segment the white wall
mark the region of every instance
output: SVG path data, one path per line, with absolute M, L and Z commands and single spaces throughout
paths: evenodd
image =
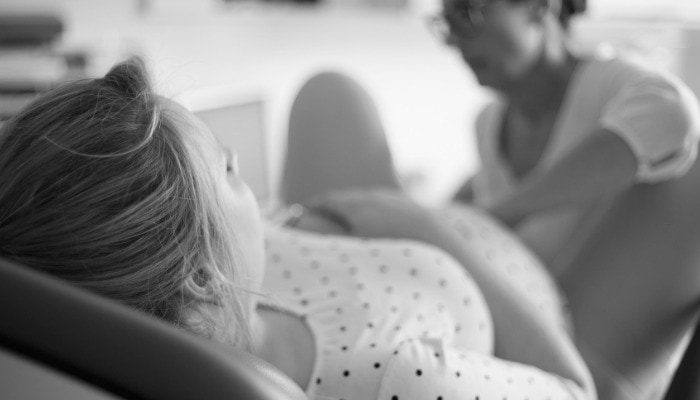
M 283 152 L 287 113 L 290 101 L 301 82 L 313 72 L 323 69 L 341 69 L 356 77 L 369 89 L 380 108 L 400 172 L 407 176 L 419 177 L 414 193 L 421 201 L 436 202 L 448 195 L 460 179 L 474 171 L 477 163 L 472 134 L 473 118 L 487 98 L 457 57 L 429 34 L 421 17 L 437 8 L 437 0 L 409 0 L 410 12 L 388 7 L 339 7 L 343 0 L 333 1 L 329 7 L 293 7 L 243 1 L 222 10 L 220 2 L 209 0 L 115 0 L 0 0 L 0 10 L 28 7 L 58 9 L 65 15 L 68 24 L 63 46 L 89 49 L 94 54 L 92 73 L 99 74 L 130 51 L 145 54 L 154 70 L 160 90 L 167 95 L 176 95 L 189 90 L 219 85 L 240 86 L 243 91 L 258 90 L 266 95 L 269 105 L 273 180 L 277 179 Z M 673 20 L 673 15 L 691 9 L 697 0 L 594 0 L 589 2 L 592 18 L 584 19 L 574 27 L 589 48 L 607 39 L 627 52 L 636 52 L 683 76 L 700 90 L 700 79 L 695 72 L 699 64 L 700 35 Z M 619 15 L 637 15 L 632 20 L 620 21 Z M 654 13 L 662 20 L 652 24 L 648 20 Z
M 273 180 L 278 177 L 283 152 L 287 113 L 291 99 L 301 83 L 313 72 L 328 69 L 346 71 L 366 86 L 380 108 L 398 168 L 403 175 L 412 177 L 416 197 L 427 202 L 436 202 L 451 192 L 458 181 L 473 171 L 477 163 L 471 133 L 471 120 L 486 98 L 458 57 L 431 36 L 421 17 L 393 9 L 353 7 L 306 7 L 245 3 L 222 9 L 218 2 L 157 1 L 144 11 L 137 1 L 112 2 L 108 1 L 64 0 L 63 11 L 69 23 L 63 46 L 88 48 L 95 56 L 91 72 L 101 75 L 116 61 L 130 52 L 146 54 L 162 94 L 173 96 L 189 90 L 218 85 L 239 86 L 245 91 L 255 88 L 267 96 L 271 130 L 271 170 L 275 172 Z

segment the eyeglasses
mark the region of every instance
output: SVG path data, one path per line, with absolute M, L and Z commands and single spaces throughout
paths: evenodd
M 428 22 L 429 29 L 440 39 L 448 43 L 457 37 L 475 38 L 483 31 L 486 21 L 484 9 L 497 1 L 495 0 L 482 0 L 480 1 L 457 1 L 437 15 L 429 17 Z

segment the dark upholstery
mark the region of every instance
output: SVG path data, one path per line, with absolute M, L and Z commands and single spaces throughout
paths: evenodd
M 246 353 L 193 337 L 153 318 L 44 274 L 40 273 L 0 258 L 0 351 L 22 356 L 57 370 L 123 398 L 156 400 L 229 399 L 264 400 L 307 400 L 304 392 L 288 378 L 265 362 Z
M 696 326 L 693 336 L 676 371 L 669 387 L 665 395 L 664 400 L 700 400 L 700 332 Z

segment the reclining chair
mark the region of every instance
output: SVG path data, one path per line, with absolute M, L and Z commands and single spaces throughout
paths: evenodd
M 665 394 L 664 400 L 700 400 L 700 332 L 696 326 L 690 343 L 686 349 L 682 359 Z
M 0 398 L 17 400 L 36 399 L 77 400 L 94 399 L 187 400 L 213 399 L 270 400 L 308 400 L 302 390 L 287 377 L 265 362 L 247 353 L 193 337 L 147 315 L 54 278 L 0 258 Z

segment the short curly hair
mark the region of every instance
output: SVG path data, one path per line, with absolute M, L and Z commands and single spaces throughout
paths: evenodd
M 570 24 L 570 20 L 575 16 L 581 14 L 585 12 L 587 8 L 587 0 L 561 0 L 561 7 L 558 18 L 561 24 L 564 28 L 568 29 Z M 514 3 L 519 2 L 527 1 L 529 0 L 509 0 Z
M 587 0 L 562 0 L 562 5 L 561 10 L 559 15 L 559 19 L 562 25 L 568 28 L 569 24 L 571 18 L 577 15 L 581 14 L 585 12 L 587 8 Z

